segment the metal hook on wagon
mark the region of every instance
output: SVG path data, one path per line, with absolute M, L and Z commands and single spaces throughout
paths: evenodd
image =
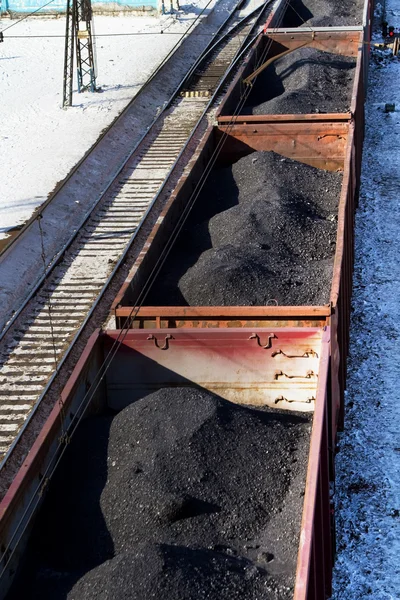
M 281 354 L 287 358 L 310 358 L 310 356 L 312 356 L 316 358 L 318 358 L 318 353 L 311 349 L 306 350 L 303 354 L 295 355 L 288 354 L 283 351 L 282 349 L 278 349 L 271 354 L 271 358 Z
M 276 380 L 280 377 L 285 377 L 289 379 L 310 379 L 318 376 L 312 370 L 308 370 L 305 375 L 289 375 L 285 373 L 282 371 L 276 371 L 274 375 L 274 379 Z
M 259 346 L 264 349 L 270 349 L 272 346 L 272 339 L 276 338 L 278 337 L 274 334 L 269 335 L 268 338 L 268 342 L 264 345 L 261 343 L 260 338 L 257 333 L 252 333 L 249 339 L 256 339 L 257 341 L 258 346 Z
M 275 397 L 274 403 L 277 404 L 280 402 L 295 403 L 312 404 L 310 403 L 315 402 L 315 397 L 310 397 L 305 400 L 293 399 L 293 400 L 285 398 L 285 397 L 281 395 L 276 398 Z
M 169 347 L 169 341 L 170 339 L 174 339 L 172 335 L 171 334 L 167 334 L 165 338 L 164 344 L 165 345 L 161 346 L 160 345 L 157 338 L 152 334 L 150 334 L 147 338 L 147 340 L 154 340 L 154 343 L 156 347 L 162 350 L 167 350 Z

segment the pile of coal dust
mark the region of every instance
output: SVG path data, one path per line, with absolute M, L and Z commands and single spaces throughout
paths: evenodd
M 354 80 L 356 62 L 355 58 L 333 54 L 312 48 L 304 47 L 296 50 L 274 62 L 259 75 L 245 106 L 241 114 L 252 114 L 256 115 L 269 114 L 337 113 L 342 112 L 349 112 Z
M 241 407 L 203 390 L 183 388 L 168 388 L 149 395 L 121 411 L 112 421 L 107 417 L 89 418 L 71 444 L 68 456 L 55 480 L 33 537 L 29 567 L 20 577 L 21 585 L 10 598 L 32 600 L 93 599 L 184 600 L 239 598 L 243 600 L 290 600 L 293 592 L 311 427 L 311 415 L 276 410 Z
M 242 158 L 232 166 L 214 169 L 209 178 L 169 256 L 146 300 L 146 305 L 203 305 L 207 306 L 266 305 L 272 300 L 281 305 L 319 305 L 329 302 L 337 228 L 337 211 L 343 174 L 321 170 L 271 152 L 256 152 Z
M 291 0 L 286 9 L 283 21 L 280 27 L 303 27 L 307 26 L 320 27 L 329 27 L 362 25 L 363 21 L 364 0 Z

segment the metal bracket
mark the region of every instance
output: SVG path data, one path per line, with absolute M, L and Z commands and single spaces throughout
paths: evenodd
M 167 334 L 165 338 L 164 344 L 165 345 L 161 346 L 160 345 L 157 338 L 152 334 L 150 334 L 147 338 L 147 340 L 154 340 L 154 343 L 157 348 L 161 350 L 168 350 L 169 346 L 169 341 L 170 339 L 174 339 L 172 335 L 171 334 Z
M 295 402 L 309 404 L 312 402 L 315 402 L 315 397 L 308 398 L 304 401 L 300 400 L 290 400 L 284 397 L 284 396 L 280 396 L 275 399 L 274 403 L 277 404 L 282 401 L 290 403 L 297 403 Z
M 318 355 L 313 349 L 309 349 L 305 351 L 302 355 L 291 355 L 287 354 L 283 351 L 281 349 L 277 349 L 279 350 L 273 352 L 270 357 L 274 357 L 280 354 L 281 354 L 287 358 L 310 358 L 310 356 L 312 356 L 318 359 Z
M 307 41 L 302 44 L 294 48 L 291 48 L 269 59 L 252 73 L 247 77 L 243 80 L 243 84 L 250 85 L 255 78 L 264 70 L 274 62 L 288 54 L 293 52 L 307 45 L 311 42 Z
M 259 346 L 264 349 L 270 349 L 272 346 L 272 339 L 274 339 L 278 337 L 274 334 L 269 335 L 268 338 L 268 342 L 264 345 L 261 343 L 260 338 L 257 333 L 252 333 L 249 339 L 256 339 L 257 341 L 258 346 Z
M 274 379 L 278 381 L 278 378 L 282 376 L 291 379 L 299 378 L 304 379 L 310 379 L 316 375 L 312 370 L 308 370 L 310 371 L 307 371 L 306 375 L 288 375 L 282 371 L 276 371 L 274 375 Z

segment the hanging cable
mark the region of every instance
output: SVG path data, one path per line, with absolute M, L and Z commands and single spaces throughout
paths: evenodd
M 45 8 L 56 0 L 49 0 L 48 2 L 32 12 L 17 20 L 13 23 L 0 31 L 0 33 L 4 41 L 4 32 L 17 25 L 23 21 L 34 15 L 44 8 Z M 175 33 L 171 32 L 166 32 L 161 30 L 158 34 L 155 34 L 150 32 L 138 33 L 140 32 L 125 33 L 103 34 L 98 34 L 97 37 L 121 36 L 130 35 L 179 35 L 182 33 L 180 32 Z M 182 37 L 184 37 L 189 30 L 190 30 L 203 14 L 205 11 L 214 0 L 209 0 L 206 5 L 191 24 L 185 31 Z M 6 36 L 6 38 L 37 38 L 45 38 L 59 37 L 64 38 L 64 35 L 50 35 L 46 36 Z
M 234 125 L 238 117 L 251 90 L 251 86 L 248 86 L 242 93 L 232 117 L 231 121 L 227 125 L 225 131 L 218 144 L 199 181 L 172 234 L 162 252 L 156 264 L 141 291 L 124 326 L 117 337 L 103 362 L 103 363 L 95 377 L 94 382 L 99 376 L 99 380 L 89 399 L 89 402 L 96 392 L 120 346 L 123 342 L 130 328 L 132 323 L 141 307 L 150 288 L 166 260 L 173 245 L 176 239 L 184 225 L 192 209 L 195 202 L 204 186 L 205 182 L 219 155 L 226 140 L 230 130 Z M 258 61 L 257 66 L 262 64 L 272 45 L 272 40 L 269 40 L 266 45 Z M 243 49 L 240 51 L 235 61 L 236 62 L 247 52 L 253 40 Z M 94 384 L 93 382 L 91 388 L 87 391 L 89 395 Z M 276 29 L 278 28 L 283 17 L 282 16 Z M 264 5 L 268 5 L 271 1 L 267 1 Z M 283 3 L 287 6 L 288 2 L 287 0 Z
M 231 128 L 235 123 L 251 91 L 252 86 L 246 86 L 239 99 L 231 120 L 228 124 L 203 174 L 194 190 L 182 215 L 168 241 L 166 246 L 143 287 L 132 310 L 118 336 L 96 374 L 92 383 L 82 399 L 75 413 L 76 418 L 71 428 L 69 439 L 73 436 L 89 405 L 100 385 L 112 361 L 130 329 L 131 324 L 139 311 L 154 281 L 165 262 L 176 239 L 183 227 L 204 185 L 208 175 L 215 164 Z M 25 510 L 3 555 L 7 557 L 6 563 L 0 575 L 2 577 L 15 551 L 17 544 L 12 548 L 15 539 L 18 534 L 18 543 L 29 524 L 29 519 L 24 523 L 26 517 L 33 504 L 35 510 L 39 503 L 44 489 L 61 460 L 66 448 L 66 444 L 61 447 L 60 443 L 58 456 L 49 463 L 41 480 L 31 498 Z M 263 62 L 271 47 L 273 41 L 269 39 L 257 63 L 257 68 Z M 248 50 L 253 40 L 237 55 L 236 63 Z M 284 0 L 284 9 L 288 4 L 288 0 Z M 279 24 L 275 29 L 279 28 L 283 16 L 279 19 Z M 24 524 L 22 531 L 18 532 L 23 522 Z M 273 0 L 267 0 L 266 6 Z
M 146 296 L 165 262 L 174 243 L 185 223 L 199 195 L 205 184 L 205 182 L 217 159 L 227 138 L 231 129 L 234 125 L 251 91 L 252 86 L 247 86 L 241 95 L 232 116 L 231 120 L 228 124 L 215 149 L 181 216 L 149 277 L 143 287 L 125 323 L 103 362 L 101 369 L 104 369 L 104 373 L 102 374 L 93 394 L 97 391 L 98 387 L 117 352 L 119 348 L 126 336 L 144 301 Z M 257 67 L 263 63 L 271 48 L 273 41 L 269 39 L 257 63 Z M 246 53 L 253 40 L 240 52 L 235 60 L 236 63 Z M 275 30 L 279 28 L 289 0 L 285 0 L 282 15 Z M 264 3 L 267 6 L 269 2 Z
M 49 291 L 49 295 L 47 303 L 48 305 L 48 310 L 50 331 L 52 343 L 54 359 L 56 373 L 58 370 L 58 365 L 56 348 L 55 341 L 54 331 L 53 327 L 52 316 L 51 293 Z M 38 214 L 37 218 L 39 229 L 41 245 L 41 256 L 43 264 L 44 274 L 48 273 L 47 272 L 46 258 L 45 254 L 44 237 L 41 221 L 42 219 L 42 214 Z
M 53 325 L 52 316 L 51 291 L 49 292 L 47 304 L 48 304 L 48 309 L 49 321 L 55 367 L 55 371 L 58 372 L 58 365 L 56 345 Z M 65 409 L 61 394 L 59 397 L 58 403 L 60 407 L 60 416 L 61 430 L 62 434 L 59 441 L 61 445 L 63 443 L 67 444 L 69 440 L 69 437 L 65 429 Z M 45 275 L 47 270 L 44 241 L 44 234 L 41 221 L 42 219 L 42 213 L 37 216 L 41 242 L 41 256 Z

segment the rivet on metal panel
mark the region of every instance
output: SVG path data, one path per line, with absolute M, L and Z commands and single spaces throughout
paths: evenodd
M 276 371 L 274 375 L 274 379 L 278 381 L 278 378 L 282 376 L 287 378 L 290 379 L 299 378 L 306 379 L 310 379 L 314 376 L 317 375 L 311 370 L 310 370 L 304 375 L 288 375 L 282 371 Z
M 282 401 L 290 403 L 294 403 L 294 402 L 310 404 L 311 402 L 315 402 L 315 397 L 311 397 L 306 399 L 307 400 L 300 400 L 298 399 L 294 400 L 290 400 L 286 398 L 283 396 L 279 396 L 275 399 L 274 403 L 277 404 Z
M 280 349 L 278 349 L 271 354 L 271 357 L 274 357 L 280 354 L 281 354 L 287 358 L 308 358 L 311 356 L 318 358 L 318 354 L 312 349 L 309 349 L 305 351 L 302 355 L 290 355 L 286 353 Z
M 169 347 L 169 341 L 170 339 L 174 339 L 172 335 L 168 334 L 165 338 L 164 345 L 162 346 L 160 346 L 157 338 L 152 334 L 150 334 L 147 338 L 147 340 L 154 340 L 155 346 L 160 349 L 163 350 L 167 350 Z
M 274 334 L 269 335 L 268 338 L 268 342 L 264 345 L 261 343 L 260 338 L 257 333 L 252 333 L 249 339 L 256 339 L 259 346 L 263 348 L 264 349 L 270 349 L 272 346 L 272 339 L 276 338 L 278 337 Z

